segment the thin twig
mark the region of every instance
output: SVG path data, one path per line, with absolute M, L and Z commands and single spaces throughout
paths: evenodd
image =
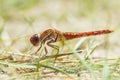
M 66 52 L 68 53 L 63 53 L 55 55 L 43 57 L 39 60 L 43 60 L 51 58 L 59 57 L 69 55 L 73 54 L 73 52 Z M 84 51 L 80 50 L 75 52 L 79 53 L 82 53 Z

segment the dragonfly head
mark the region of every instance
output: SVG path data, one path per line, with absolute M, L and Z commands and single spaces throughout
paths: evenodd
M 30 41 L 33 45 L 34 46 L 38 46 L 39 44 L 40 39 L 39 41 L 39 35 L 37 34 L 33 34 L 35 35 L 31 36 Z

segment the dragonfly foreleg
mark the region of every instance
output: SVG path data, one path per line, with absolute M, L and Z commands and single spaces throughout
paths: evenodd
M 37 54 L 40 49 L 41 49 L 42 45 L 41 43 L 39 47 L 37 50 L 34 54 Z

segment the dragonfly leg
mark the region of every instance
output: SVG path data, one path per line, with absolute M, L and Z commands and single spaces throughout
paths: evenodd
M 58 35 L 56 35 L 55 38 L 51 38 L 47 43 L 47 45 L 57 50 L 56 56 L 59 52 L 59 47 L 55 45 L 51 44 L 52 43 L 57 41 Z M 56 59 L 58 57 L 55 57 L 55 61 Z
M 45 46 L 45 52 L 44 56 L 45 58 L 48 52 L 47 48 Z
M 40 49 L 41 49 L 42 45 L 41 43 L 40 46 L 34 54 L 37 54 Z
M 47 43 L 47 45 L 57 50 L 56 56 L 59 52 L 59 47 L 50 43 Z M 56 59 L 58 57 L 55 57 L 55 61 Z
M 38 50 L 34 53 L 37 54 L 39 50 L 40 50 L 42 46 L 42 42 L 49 36 L 53 33 L 49 33 L 48 35 L 44 37 L 41 41 L 40 48 L 39 46 Z M 45 55 L 48 53 L 46 47 L 45 48 L 45 52 L 46 54 Z

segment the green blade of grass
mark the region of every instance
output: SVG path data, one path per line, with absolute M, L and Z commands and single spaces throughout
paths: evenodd
M 41 64 L 38 66 L 48 68 L 54 70 L 58 72 L 60 72 L 68 76 L 70 75 L 65 71 L 58 68 L 47 65 L 43 64 Z
M 85 37 L 81 39 L 80 39 L 76 45 L 75 44 L 74 50 L 76 50 L 87 40 L 89 39 Z
M 87 60 L 90 55 L 94 52 L 98 45 L 99 46 L 101 44 L 96 44 L 92 46 L 91 49 L 88 50 L 85 56 L 85 60 Z
M 83 39 L 83 41 L 79 41 L 75 47 L 73 48 L 75 49 L 71 49 L 76 57 L 85 67 L 90 73 L 94 80 L 97 80 L 96 76 L 93 71 L 89 64 L 86 63 L 85 59 L 82 59 L 78 53 L 76 53 L 76 49 L 81 45 L 81 42 L 83 42 L 87 39 Z
M 110 70 L 108 65 L 106 63 L 103 68 L 102 74 L 103 78 L 103 80 L 111 80 L 109 78 L 110 74 Z
M 24 63 L 20 64 L 16 63 L 12 63 L 1 61 L 0 60 L 0 64 L 11 66 L 15 68 L 36 68 L 36 66 L 27 64 L 22 64 Z

